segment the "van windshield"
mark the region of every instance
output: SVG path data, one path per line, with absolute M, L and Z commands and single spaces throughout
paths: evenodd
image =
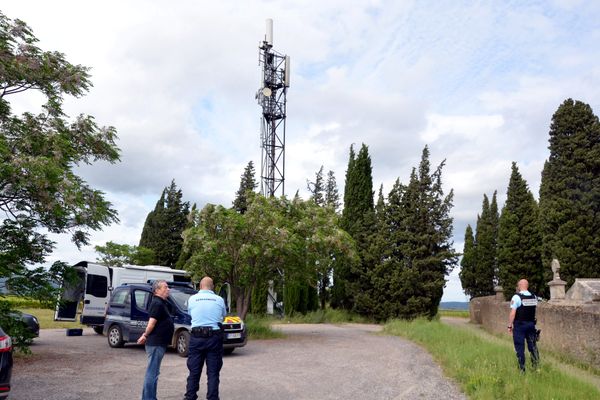
M 175 287 L 171 287 L 169 295 L 171 299 L 175 302 L 178 307 L 184 311 L 187 311 L 188 307 L 188 298 L 197 293 L 197 291 L 193 289 L 189 288 Z

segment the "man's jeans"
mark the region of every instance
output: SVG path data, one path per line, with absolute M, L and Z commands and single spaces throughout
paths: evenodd
M 160 372 L 160 367 L 162 359 L 166 351 L 166 346 L 150 346 L 146 345 L 145 348 L 148 359 L 148 363 L 144 381 L 142 400 L 157 400 L 157 385 Z

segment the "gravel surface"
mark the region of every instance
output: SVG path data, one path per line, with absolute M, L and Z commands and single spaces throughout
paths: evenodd
M 455 384 L 444 377 L 440 369 L 422 348 L 400 338 L 375 334 L 381 328 L 374 325 L 347 324 L 343 325 L 304 325 L 289 324 L 275 326 L 286 333 L 287 338 L 274 340 L 254 340 L 225 358 L 221 376 L 220 392 L 222 400 L 337 399 L 466 399 Z M 64 329 L 56 330 L 42 330 L 32 347 L 33 356 L 17 358 L 13 374 L 11 400 L 44 399 L 48 400 L 95 399 L 139 399 L 145 370 L 145 353 L 142 346 L 129 345 L 122 349 L 109 348 L 105 337 L 96 334 L 90 329 L 85 329 L 82 337 L 67 337 Z M 187 375 L 186 360 L 170 350 L 163 360 L 159 382 L 159 399 L 183 399 Z M 203 373 L 199 395 L 200 400 L 206 396 L 206 379 Z

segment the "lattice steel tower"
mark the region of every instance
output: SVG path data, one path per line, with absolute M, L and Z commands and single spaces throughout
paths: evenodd
M 257 93 L 258 104 L 262 107 L 261 126 L 261 193 L 265 196 L 275 196 L 281 187 L 281 195 L 284 195 L 285 167 L 286 104 L 287 90 L 289 86 L 290 66 L 290 58 L 273 50 L 273 19 L 267 19 L 265 39 L 259 45 L 259 63 L 262 67 L 262 73 L 261 86 Z

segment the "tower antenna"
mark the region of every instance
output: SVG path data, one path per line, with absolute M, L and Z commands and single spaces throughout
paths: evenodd
M 266 32 L 264 40 L 259 43 L 259 64 L 262 68 L 261 86 L 258 91 L 256 97 L 262 109 L 260 138 L 261 144 L 261 193 L 265 196 L 273 197 L 281 188 L 281 195 L 285 195 L 285 148 L 286 126 L 286 104 L 287 90 L 290 85 L 290 57 L 273 50 L 273 19 L 266 19 Z

